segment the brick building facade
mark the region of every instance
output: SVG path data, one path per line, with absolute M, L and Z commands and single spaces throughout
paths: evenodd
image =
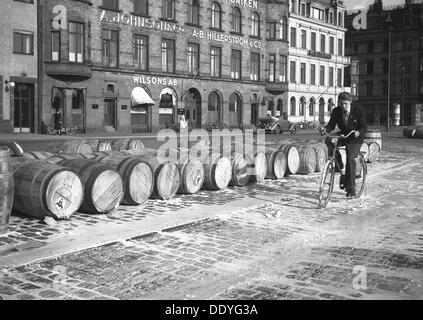
M 211 124 L 245 128 L 253 127 L 259 117 L 269 113 L 282 115 L 282 107 L 286 105 L 284 94 L 287 88 L 287 79 L 279 76 L 279 58 L 287 54 L 287 41 L 273 39 L 270 29 L 288 16 L 288 5 L 286 1 L 235 1 L 230 0 L 210 1 L 195 1 L 72 0 L 42 1 L 42 75 L 42 119 L 46 125 L 51 124 L 56 107 L 62 111 L 64 124 L 77 126 L 86 132 L 118 131 L 125 133 L 148 131 L 155 132 L 165 127 L 171 127 L 177 122 L 178 114 L 184 113 L 192 127 L 206 127 Z M 276 61 L 270 62 L 278 65 L 272 78 L 269 73 L 269 54 L 277 55 Z

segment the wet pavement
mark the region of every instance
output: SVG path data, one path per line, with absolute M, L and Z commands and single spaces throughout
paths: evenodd
M 76 213 L 69 219 L 50 226 L 38 220 L 16 215 L 11 216 L 9 235 L 0 236 L 0 299 L 203 299 L 208 300 L 331 299 L 423 299 L 423 182 L 423 140 L 406 139 L 395 136 L 385 138 L 381 157 L 377 163 L 369 165 L 368 187 L 363 198 L 348 201 L 337 187 L 327 209 L 318 209 L 317 191 L 320 174 L 291 176 L 277 181 L 267 180 L 261 183 L 218 191 L 203 191 L 195 195 L 179 195 L 168 201 L 149 200 L 139 207 L 121 206 L 115 213 L 104 215 L 91 215 Z

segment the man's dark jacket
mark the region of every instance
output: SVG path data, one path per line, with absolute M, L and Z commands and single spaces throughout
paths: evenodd
M 325 127 L 328 132 L 334 131 L 336 124 L 340 130 L 338 133 L 345 135 L 349 134 L 353 129 L 360 132 L 359 138 L 355 138 L 354 133 L 344 141 L 347 143 L 356 143 L 361 145 L 363 143 L 363 139 L 367 130 L 367 127 L 363 110 L 357 106 L 352 106 L 348 119 L 346 126 L 344 120 L 344 109 L 339 106 L 333 109 L 329 122 Z

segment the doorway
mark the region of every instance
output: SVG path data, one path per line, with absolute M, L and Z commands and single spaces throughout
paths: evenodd
M 105 102 L 104 109 L 104 126 L 110 126 L 115 129 L 117 129 L 117 103 L 116 99 L 112 98 L 114 99 L 105 99 L 104 102 Z
M 29 133 L 33 132 L 34 104 L 34 84 L 16 83 L 14 91 L 14 133 Z

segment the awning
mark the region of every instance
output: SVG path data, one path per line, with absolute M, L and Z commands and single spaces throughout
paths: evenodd
M 162 99 L 162 97 L 164 94 L 168 94 L 172 96 L 172 101 L 173 105 L 177 106 L 176 105 L 176 98 L 174 92 L 173 93 L 172 89 L 168 88 L 165 88 L 161 91 L 160 95 L 160 99 Z
M 131 95 L 131 99 L 132 105 L 137 105 L 141 104 L 154 105 L 155 103 L 144 89 L 140 87 L 135 87 L 132 91 Z

